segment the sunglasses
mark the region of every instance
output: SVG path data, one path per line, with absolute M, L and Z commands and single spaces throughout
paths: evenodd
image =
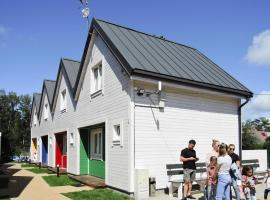
M 230 148 L 230 150 L 235 150 L 235 148 Z

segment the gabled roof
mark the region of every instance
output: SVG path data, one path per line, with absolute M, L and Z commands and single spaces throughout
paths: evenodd
M 62 70 L 65 75 L 66 75 L 68 83 L 71 88 L 72 95 L 74 93 L 75 85 L 76 80 L 78 75 L 80 66 L 80 62 L 75 60 L 65 58 L 61 58 L 57 76 L 57 81 L 56 79 L 55 87 L 52 100 L 52 113 L 54 108 L 53 106 L 55 105 L 56 97 L 61 79 L 60 75 L 61 71 Z
M 50 80 L 44 80 L 43 83 L 42 91 L 40 99 L 40 103 L 38 111 L 38 118 L 41 119 L 42 111 L 43 107 L 43 103 L 44 95 L 46 92 L 48 100 L 51 111 L 52 109 L 52 100 L 55 88 L 55 85 L 56 81 Z
M 56 81 L 50 80 L 45 80 L 44 83 L 44 85 L 46 89 L 48 97 L 48 100 L 51 107 L 52 105 L 53 95 L 54 93 Z
M 37 113 L 39 113 L 39 110 L 41 98 L 41 94 L 39 93 L 34 93 L 33 96 L 33 105 L 36 105 Z
M 75 84 L 79 69 L 80 65 L 80 62 L 78 61 L 73 60 L 65 58 L 62 58 L 63 65 L 67 74 L 69 82 L 70 82 L 70 87 L 71 85 L 73 91 Z
M 252 92 L 230 75 L 208 58 L 196 49 L 171 41 L 125 27 L 101 20 L 93 19 L 90 30 L 92 34 L 94 29 L 101 37 L 115 56 L 130 75 L 138 75 L 178 82 L 185 85 L 210 89 L 239 95 L 247 97 L 252 97 Z M 87 52 L 87 48 L 90 42 L 91 33 L 89 34 L 82 59 L 80 71 L 81 73 L 83 65 Z M 79 80 L 77 80 L 76 87 L 77 87 Z

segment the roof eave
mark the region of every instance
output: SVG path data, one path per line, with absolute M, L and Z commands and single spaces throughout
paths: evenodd
M 205 83 L 193 81 L 191 80 L 183 79 L 171 76 L 169 76 L 152 72 L 147 71 L 138 69 L 134 69 L 132 72 L 132 75 L 136 75 L 144 77 L 157 79 L 167 81 L 169 82 L 180 83 L 187 86 L 205 89 L 212 90 L 212 91 L 221 92 L 225 93 L 239 96 L 245 98 L 251 98 L 253 97 L 253 93 L 250 91 L 238 90 L 230 88 L 223 87 Z

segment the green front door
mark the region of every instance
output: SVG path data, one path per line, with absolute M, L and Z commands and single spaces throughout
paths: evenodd
M 104 144 L 104 133 L 103 128 L 94 128 L 96 129 L 91 129 L 90 146 L 90 160 L 89 165 L 90 175 L 102 178 L 103 179 L 105 179 L 105 164 L 104 149 L 105 151 Z
M 89 174 L 89 146 L 90 148 L 89 139 L 89 130 L 87 129 L 80 129 L 80 173 L 81 175 L 85 174 Z
M 84 129 L 80 129 L 80 173 L 81 175 L 88 174 L 92 176 L 95 176 L 100 178 L 105 179 L 105 149 L 104 145 L 105 143 L 104 128 L 96 128 L 94 129 L 86 128 Z

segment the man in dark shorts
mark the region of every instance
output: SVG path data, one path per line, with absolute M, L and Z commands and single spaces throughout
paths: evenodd
M 234 144 L 230 144 L 228 149 L 228 153 L 230 156 L 232 160 L 232 163 L 236 163 L 236 165 L 237 165 L 239 169 L 240 167 L 240 160 L 239 156 L 235 153 L 234 154 L 235 149 L 235 145 Z M 239 188 L 237 184 L 237 179 L 234 175 L 233 172 L 230 171 L 230 174 L 232 178 L 232 186 L 235 193 L 236 200 L 240 200 L 240 193 Z M 231 195 L 232 197 L 232 194 Z
M 184 196 L 183 200 L 186 200 L 187 198 L 192 199 L 197 199 L 192 196 L 191 197 L 192 183 L 196 177 L 196 166 L 195 162 L 199 159 L 196 156 L 196 152 L 194 149 L 194 148 L 196 144 L 195 140 L 190 140 L 187 148 L 183 149 L 181 152 L 180 161 L 184 162 L 183 163 L 184 175 L 183 180 L 184 178 Z

